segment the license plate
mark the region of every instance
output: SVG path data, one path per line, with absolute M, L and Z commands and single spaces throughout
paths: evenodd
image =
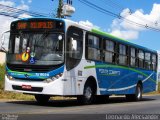
M 22 85 L 22 89 L 32 90 L 30 89 L 32 89 L 32 86 L 30 85 Z

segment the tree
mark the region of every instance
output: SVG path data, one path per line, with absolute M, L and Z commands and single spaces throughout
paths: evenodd
M 63 6 L 63 0 L 59 0 L 59 5 L 58 5 L 56 17 L 59 18 L 64 18 L 63 14 L 62 16 L 63 8 L 62 10 Z M 55 0 L 51 0 L 53 1 Z
M 63 18 L 65 16 L 62 15 L 63 9 L 62 10 L 63 4 L 63 0 L 59 0 L 59 3 L 57 11 L 57 16 L 55 17 L 59 18 Z

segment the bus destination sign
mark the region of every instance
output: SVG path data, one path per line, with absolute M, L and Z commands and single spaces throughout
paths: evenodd
M 33 21 L 27 22 L 22 21 L 17 23 L 17 28 L 18 30 L 29 29 L 51 29 L 56 28 L 56 26 L 55 22 L 51 21 L 37 21 L 31 22 Z

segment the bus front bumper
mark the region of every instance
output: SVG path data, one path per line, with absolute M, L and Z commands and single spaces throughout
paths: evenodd
M 63 92 L 64 84 L 64 80 L 63 82 L 62 78 L 56 80 L 49 83 L 43 82 L 44 81 L 40 82 L 27 81 L 19 80 L 9 80 L 7 76 L 5 76 L 5 90 L 8 91 L 19 92 L 29 94 L 38 94 L 51 95 L 55 96 L 53 95 L 65 95 L 64 90 Z

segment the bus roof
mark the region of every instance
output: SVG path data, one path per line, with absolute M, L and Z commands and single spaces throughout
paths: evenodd
M 119 42 L 123 44 L 125 44 L 129 46 L 132 46 L 136 48 L 141 49 L 145 51 L 148 51 L 153 53 L 157 53 L 157 51 L 155 50 L 149 49 L 149 48 L 138 45 L 127 40 L 114 36 L 106 32 L 101 31 L 101 30 L 90 27 L 80 24 L 80 23 L 69 20 L 64 19 L 64 21 L 69 22 L 70 22 L 75 25 L 76 24 L 78 24 L 79 27 L 87 31 L 89 31 L 93 33 L 107 37 L 115 41 Z
M 124 44 L 135 47 L 139 49 L 141 49 L 145 51 L 149 51 L 154 53 L 158 53 L 156 52 L 158 51 L 150 49 L 146 47 L 141 46 L 126 40 L 121 38 L 119 38 L 110 34 L 106 32 L 101 31 L 93 28 L 91 31 L 91 32 L 101 35 L 105 36 L 115 41 L 117 41 L 123 44 Z
M 98 29 L 95 29 L 95 28 L 80 24 L 80 23 L 70 20 L 66 19 L 56 18 L 51 18 L 41 17 L 43 18 L 37 17 L 39 18 L 27 18 L 21 19 L 19 20 L 24 20 L 26 21 L 32 19 L 42 19 L 57 20 L 61 20 L 71 24 L 71 25 L 75 25 L 76 27 L 80 27 L 80 28 L 85 30 L 88 31 L 92 32 L 93 33 L 107 37 L 113 40 L 121 43 L 124 44 L 135 47 L 139 49 L 141 49 L 145 51 L 153 52 L 154 53 L 158 53 L 156 52 L 158 51 L 154 50 L 138 45 L 124 39 L 120 38 L 117 37 L 110 34 L 106 32 L 104 32 Z M 17 21 L 19 21 L 18 19 Z

